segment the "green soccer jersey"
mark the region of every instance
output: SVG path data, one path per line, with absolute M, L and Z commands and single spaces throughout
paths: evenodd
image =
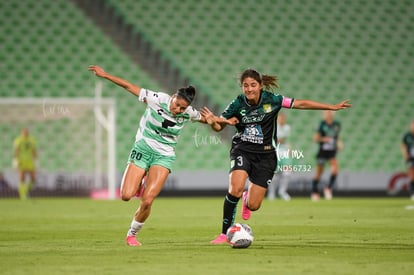
M 337 145 L 341 128 L 341 126 L 339 122 L 338 121 L 334 121 L 330 124 L 326 123 L 326 121 L 321 121 L 321 122 L 317 130 L 321 137 L 331 137 L 330 141 L 328 142 L 319 142 L 319 150 L 322 151 L 336 151 L 337 149 Z
M 408 132 L 403 136 L 403 140 L 402 141 L 405 146 L 410 159 L 414 159 L 414 134 L 410 132 Z
M 183 113 L 173 116 L 169 110 L 172 97 L 164 93 L 156 92 L 146 89 L 141 89 L 138 100 L 147 104 L 145 112 L 141 118 L 139 127 L 136 136 L 136 141 L 143 139 L 150 147 L 158 153 L 167 156 L 174 156 L 175 154 L 174 150 L 181 131 L 185 124 L 190 121 L 197 121 L 201 119 L 201 114 L 190 105 Z
M 276 147 L 277 135 L 277 114 L 282 107 L 291 108 L 294 103 L 294 99 L 289 98 L 263 90 L 261 96 L 257 105 L 251 105 L 248 103 L 244 94 L 240 95 L 230 103 L 222 114 L 224 118 L 238 117 L 239 122 L 236 126 L 237 133 L 232 137 L 232 148 L 235 148 L 250 152 L 261 153 L 274 151 Z

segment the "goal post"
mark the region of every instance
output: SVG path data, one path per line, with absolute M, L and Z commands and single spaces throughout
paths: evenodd
M 52 97 L 32 98 L 0 98 L 0 128 L 2 135 L 0 145 L 0 152 L 2 156 L 0 163 L 0 170 L 5 170 L 10 174 L 18 174 L 11 168 L 13 149 L 13 139 L 20 134 L 22 128 L 28 128 L 30 133 L 35 137 L 38 145 L 38 172 L 37 187 L 51 190 L 55 188 L 65 189 L 72 188 L 77 188 L 91 192 L 95 190 L 106 190 L 107 198 L 112 199 L 116 198 L 116 113 L 115 100 L 111 98 L 101 98 L 100 93 L 101 87 L 97 83 L 96 98 L 79 97 L 75 98 Z M 18 182 L 11 185 L 17 187 Z

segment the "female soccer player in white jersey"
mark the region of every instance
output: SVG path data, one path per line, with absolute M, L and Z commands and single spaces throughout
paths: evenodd
M 140 187 L 143 178 L 146 174 L 146 187 L 141 197 L 141 203 L 134 216 L 126 237 L 126 243 L 130 246 L 139 246 L 142 244 L 136 240 L 137 233 L 141 230 L 146 220 L 150 214 L 152 203 L 162 189 L 175 159 L 175 148 L 177 140 L 184 125 L 190 121 L 197 121 L 202 123 L 206 123 L 204 116 L 190 105 L 195 95 L 195 88 L 191 86 L 184 88 L 180 88 L 174 95 L 170 96 L 164 93 L 156 92 L 134 85 L 123 79 L 110 74 L 106 72 L 98 66 L 92 65 L 88 69 L 94 72 L 96 76 L 104 78 L 122 87 L 134 95 L 138 97 L 138 100 L 147 104 L 146 110 L 141 118 L 135 141 L 129 157 L 128 163 L 124 173 L 121 185 L 121 196 L 122 200 L 127 201 L 134 197 Z M 231 122 L 223 119 L 220 123 L 226 124 Z
M 237 133 L 233 136 L 230 154 L 230 171 L 228 192 L 225 197 L 223 209 L 222 232 L 210 243 L 215 244 L 226 243 L 226 231 L 234 222 L 236 208 L 239 200 L 243 195 L 242 218 L 246 220 L 250 218 L 251 211 L 258 210 L 266 193 L 267 187 L 271 182 L 277 164 L 276 147 L 276 119 L 280 108 L 335 110 L 345 109 L 351 106 L 346 100 L 334 105 L 321 103 L 309 100 L 302 100 L 290 98 L 267 91 L 273 88 L 278 88 L 277 76 L 263 75 L 251 68 L 243 72 L 240 77 L 240 82 L 243 92 L 230 103 L 222 114 L 222 118 L 217 117 L 207 109 L 202 112 L 214 130 L 219 131 L 227 125 L 219 121 L 223 118 L 239 120 L 236 126 Z M 245 183 L 249 179 L 248 191 L 243 192 Z
M 288 202 L 291 198 L 287 192 L 288 188 L 289 180 L 291 173 L 286 167 L 292 166 L 292 161 L 290 158 L 289 153 L 290 149 L 289 140 L 291 129 L 290 125 L 287 123 L 287 119 L 285 113 L 279 112 L 277 120 L 277 140 L 276 153 L 278 162 L 272 182 L 268 185 L 267 198 L 272 201 L 275 197 L 276 187 L 278 187 L 277 193 L 280 198 Z

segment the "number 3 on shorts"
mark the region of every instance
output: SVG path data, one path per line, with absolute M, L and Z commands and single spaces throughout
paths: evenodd
M 237 156 L 237 166 L 242 167 L 243 165 L 243 157 L 241 156 Z
M 243 167 L 243 156 L 240 155 L 235 158 L 236 159 L 231 159 L 230 164 L 232 170 L 235 166 L 238 167 Z

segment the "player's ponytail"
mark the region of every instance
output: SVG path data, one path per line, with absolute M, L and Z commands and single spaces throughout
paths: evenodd
M 269 90 L 272 90 L 274 88 L 278 89 L 279 87 L 278 81 L 278 77 L 277 76 L 267 75 L 262 75 L 262 83 L 265 88 Z
M 279 88 L 279 84 L 277 83 L 278 79 L 278 77 L 277 76 L 260 74 L 260 73 L 253 69 L 247 69 L 241 74 L 240 79 L 240 84 L 242 84 L 245 79 L 249 77 L 254 79 L 258 82 L 262 84 L 265 88 L 269 90 L 273 90 L 275 88 Z
M 195 96 L 196 91 L 194 87 L 190 85 L 190 86 L 182 88 L 179 89 L 176 94 L 177 94 L 177 96 L 182 98 L 185 100 L 186 100 L 190 105 L 193 100 Z

